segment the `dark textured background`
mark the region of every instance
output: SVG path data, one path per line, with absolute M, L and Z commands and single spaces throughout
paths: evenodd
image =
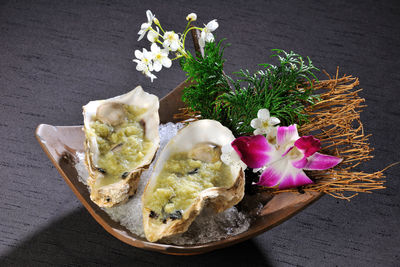
M 177 65 L 158 74 L 159 78 L 153 83 L 136 71 L 132 59 L 134 50 L 149 46 L 147 41 L 136 42 L 139 25 L 145 20 L 145 10 L 151 8 L 166 28 L 179 30 L 184 27 L 186 14 L 196 12 L 201 23 L 218 17 L 220 25 L 217 35 L 228 39 L 232 46 L 226 50 L 226 72 L 230 73 L 240 68 L 255 69 L 258 63 L 266 62 L 272 48 L 291 50 L 311 57 L 317 66 L 333 74 L 339 65 L 341 72 L 359 77 L 368 106 L 361 115 L 367 133 L 373 133 L 371 143 L 375 148 L 376 158 L 362 168 L 368 171 L 378 170 L 400 159 L 400 106 L 400 1 L 324 1 L 226 1 L 169 2 L 160 0 L 150 3 L 143 1 L 0 1 L 0 138 L 2 145 L 0 160 L 0 265 L 135 265 L 140 266 L 155 265 L 248 265 L 355 266 L 400 266 L 400 221 L 399 166 L 387 171 L 387 189 L 370 194 L 360 195 L 350 202 L 342 201 L 326 196 L 287 222 L 259 236 L 241 244 L 204 255 L 184 257 L 162 255 L 128 246 L 105 232 L 85 210 L 45 155 L 34 138 L 34 132 L 37 124 L 73 125 L 82 124 L 81 106 L 90 100 L 106 98 L 123 93 L 139 84 L 148 91 L 162 97 L 184 79 L 184 75 Z

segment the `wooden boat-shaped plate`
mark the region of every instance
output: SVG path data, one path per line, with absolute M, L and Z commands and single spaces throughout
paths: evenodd
M 82 126 L 55 126 L 44 124 L 37 126 L 36 136 L 42 148 L 75 194 L 89 212 L 100 225 L 108 232 L 122 241 L 136 247 L 156 251 L 167 254 L 184 255 L 200 254 L 221 248 L 229 246 L 248 239 L 266 231 L 290 218 L 323 195 L 319 193 L 284 193 L 273 195 L 267 192 L 263 192 L 250 196 L 246 196 L 247 208 L 252 209 L 251 201 L 261 201 L 264 205 L 261 210 L 257 209 L 258 213 L 254 215 L 255 217 L 248 230 L 240 234 L 222 240 L 196 245 L 173 245 L 158 243 L 151 243 L 142 238 L 137 236 L 118 223 L 112 220 L 107 214 L 91 201 L 87 187 L 78 180 L 78 173 L 75 167 L 75 152 L 83 152 L 84 148 L 84 134 L 82 130 Z M 179 108 L 184 106 L 181 100 L 181 93 L 183 89 L 187 84 L 183 82 L 160 101 L 160 109 L 159 111 L 161 123 L 173 121 L 173 114 L 177 113 Z

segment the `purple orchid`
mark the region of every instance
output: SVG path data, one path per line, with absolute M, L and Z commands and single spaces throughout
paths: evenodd
M 239 137 L 232 142 L 232 146 L 245 164 L 252 168 L 261 168 L 264 170 L 257 184 L 262 186 L 271 187 L 277 186 L 281 189 L 285 189 L 310 184 L 314 182 L 305 174 L 303 170 L 325 170 L 333 167 L 340 163 L 342 159 L 332 156 L 323 154 L 316 152 L 321 149 L 320 141 L 312 136 L 307 136 L 299 137 L 296 125 L 291 125 L 287 127 L 277 127 L 276 138 L 270 144 L 265 137 L 261 135 Z

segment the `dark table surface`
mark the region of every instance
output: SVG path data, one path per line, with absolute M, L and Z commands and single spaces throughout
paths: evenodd
M 180 257 L 164 255 L 131 247 L 110 236 L 85 210 L 43 152 L 34 138 L 34 132 L 37 124 L 70 125 L 82 124 L 81 106 L 91 100 L 106 98 L 121 94 L 140 84 L 148 91 L 162 97 L 185 78 L 178 65 L 158 73 L 159 78 L 152 83 L 135 69 L 136 65 L 131 61 L 134 50 L 149 46 L 147 41 L 137 42 L 137 32 L 141 23 L 145 21 L 145 11 L 150 8 L 168 29 L 180 29 L 184 27 L 186 14 L 197 12 L 199 23 L 218 18 L 220 25 L 216 36 L 226 37 L 231 46 L 226 51 L 225 72 L 230 73 L 241 68 L 256 69 L 256 64 L 269 61 L 270 49 L 281 48 L 309 56 L 318 67 L 333 74 L 340 65 L 340 72 L 359 77 L 367 106 L 361 116 L 367 133 L 373 133 L 370 142 L 375 148 L 375 158 L 361 168 L 367 171 L 373 171 L 399 160 L 400 142 L 400 2 L 396 1 L 309 1 L 197 1 L 192 3 L 181 1 L 173 2 L 161 1 L 143 1 L 0 1 L 0 138 L 3 142 L 0 159 L 1 176 L 0 191 L 0 265 L 22 266 L 49 265 L 131 265 L 135 266 L 160 265 L 208 265 L 223 266 L 227 265 L 374 266 L 400 266 L 400 221 L 399 166 L 387 170 L 387 189 L 370 194 L 361 194 L 349 202 L 326 196 L 290 220 L 255 238 L 232 247 L 197 256 Z

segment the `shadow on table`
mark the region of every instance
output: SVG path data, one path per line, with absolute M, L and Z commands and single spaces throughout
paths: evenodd
M 23 241 L 8 253 L 2 256 L 0 262 L 0 266 L 9 265 L 76 265 L 81 265 L 90 266 L 94 265 L 117 266 L 152 266 L 156 265 L 173 266 L 233 266 L 255 265 L 270 266 L 271 264 L 266 256 L 253 240 L 249 240 L 231 247 L 218 250 L 205 254 L 193 256 L 179 256 L 165 255 L 155 252 L 147 251 L 129 246 L 113 237 L 97 224 L 84 208 L 75 211 L 63 218 L 52 223 L 46 228 L 35 234 L 31 237 Z

